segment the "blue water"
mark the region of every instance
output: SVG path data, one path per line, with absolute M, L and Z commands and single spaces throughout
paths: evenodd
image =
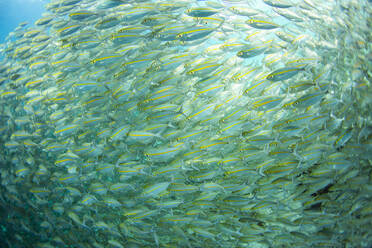
M 27 21 L 29 24 L 33 24 L 36 20 L 40 18 L 42 13 L 46 11 L 44 7 L 48 0 L 0 0 L 0 43 L 4 43 L 6 36 L 17 27 L 19 23 Z

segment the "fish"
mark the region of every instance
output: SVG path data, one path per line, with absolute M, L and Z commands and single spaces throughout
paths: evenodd
M 208 17 L 213 15 L 219 12 L 215 9 L 214 8 L 202 7 L 194 7 L 196 8 L 191 8 L 186 10 L 185 13 L 190 16 L 195 17 Z
M 184 42 L 189 41 L 193 41 L 204 38 L 208 36 L 215 31 L 215 28 L 206 27 L 200 26 L 194 26 L 196 27 L 189 28 L 189 30 L 181 32 L 176 35 L 176 38 Z
M 266 77 L 269 80 L 274 82 L 278 81 L 282 81 L 290 78 L 296 75 L 301 71 L 304 71 L 305 69 L 301 67 L 286 67 L 279 69 L 272 72 Z
M 258 10 L 251 8 L 243 6 L 240 6 L 239 5 L 235 6 L 229 7 L 229 11 L 230 11 L 235 14 L 240 16 L 244 16 L 251 17 L 259 14 L 260 12 Z
M 289 1 L 283 0 L 263 0 L 264 3 L 272 7 L 280 8 L 284 8 L 284 9 L 288 8 L 293 7 L 293 3 L 292 5 Z
M 250 26 L 254 28 L 260 29 L 267 30 L 275 29 L 279 27 L 279 25 L 275 23 L 270 20 L 266 20 L 265 18 L 259 18 L 259 17 L 256 19 L 250 19 L 245 22 Z
M 268 48 L 269 47 L 265 44 L 261 44 L 263 45 L 251 46 L 244 48 L 246 49 L 240 50 L 237 54 L 237 56 L 243 58 L 249 58 L 257 56 L 264 53 Z

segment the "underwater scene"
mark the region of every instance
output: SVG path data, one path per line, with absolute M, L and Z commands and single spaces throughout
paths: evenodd
M 0 248 L 220 248 L 288 248 L 293 247 L 372 248 L 372 2 L 368 0 L 121 0 L 46 0 L 43 13 L 30 22 L 19 22 L 0 43 Z

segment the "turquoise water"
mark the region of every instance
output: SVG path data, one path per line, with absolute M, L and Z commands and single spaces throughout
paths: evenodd
M 12 1 L 4 0 L 0 0 L 0 43 L 4 42 L 7 35 L 17 27 L 19 23 L 24 22 L 28 22 L 31 24 L 37 20 L 45 10 L 44 5 L 48 2 L 45 0 L 10 0 Z

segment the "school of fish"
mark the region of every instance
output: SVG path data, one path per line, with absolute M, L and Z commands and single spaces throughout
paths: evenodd
M 46 6 L 47 12 L 33 24 L 22 23 L 10 34 L 0 48 L 0 247 L 53 247 L 100 248 L 185 247 L 189 248 L 222 247 L 260 248 L 281 247 L 372 247 L 372 89 L 372 10 L 370 0 L 257 0 L 253 1 L 227 0 L 198 1 L 194 0 L 52 0 Z

